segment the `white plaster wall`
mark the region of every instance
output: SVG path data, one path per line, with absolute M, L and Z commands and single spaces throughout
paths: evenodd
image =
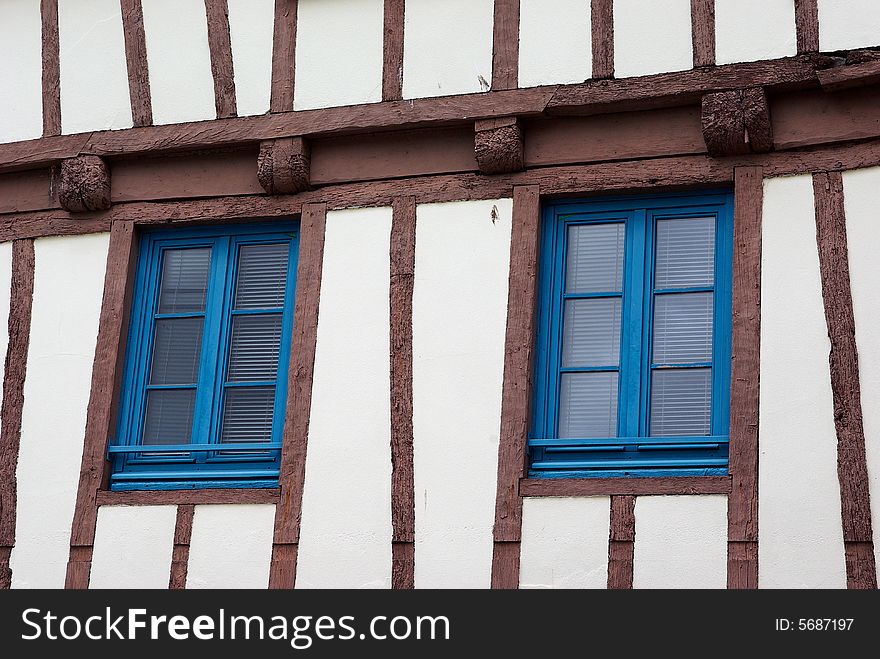
M 238 116 L 257 115 L 268 112 L 270 102 L 274 15 L 274 0 L 227 0 L 233 63 L 237 112 Z
M 423 205 L 417 207 L 416 255 L 413 306 L 413 356 L 415 519 L 415 584 L 421 588 L 488 588 L 490 584 L 505 336 L 512 204 L 510 199 Z
M 161 589 L 168 588 L 170 575 L 177 509 L 175 505 L 157 506 L 101 506 L 98 512 L 89 588 L 128 588 Z
M 880 45 L 880 3 L 875 0 L 818 0 L 818 10 L 820 50 L 829 51 Z
M 880 343 L 877 339 L 877 332 L 880 327 L 880 290 L 876 284 L 880 279 L 880 262 L 877 258 L 876 245 L 880 243 L 880 225 L 877 221 L 876 209 L 880 198 L 880 167 L 844 172 L 844 187 L 850 278 L 856 327 L 856 337 L 859 360 L 861 395 L 874 539 L 875 561 L 880 565 L 880 406 Z
M 3 0 L 0 4 L 0 89 L 0 143 L 36 138 L 42 135 L 42 97 L 41 24 L 40 3 L 33 0 Z
M 12 262 L 12 242 L 0 243 L 0 383 L 4 382 L 6 356 L 8 347 L 8 325 L 10 305 Z M 0 422 L 0 430 L 2 430 L 2 422 Z
M 344 588 L 389 588 L 391 580 L 391 466 L 390 443 L 390 329 L 389 306 L 391 208 L 336 211 L 327 214 L 320 302 L 296 583 L 297 587 Z
M 30 338 L 25 385 L 20 449 L 17 471 L 16 543 L 11 556 L 14 588 L 63 588 L 69 551 L 69 539 L 82 455 L 85 424 L 109 243 L 109 233 L 80 236 L 40 238 L 35 241 L 35 277 Z
M 186 584 L 187 589 L 221 588 L 252 589 L 264 589 L 268 587 L 275 513 L 275 505 L 259 504 L 232 504 L 228 505 L 195 505 Z
M 637 497 L 635 505 L 635 531 L 633 581 L 633 588 L 679 588 L 724 589 L 727 582 L 727 497 L 723 495 L 685 495 L 681 496 L 653 496 Z
M 154 125 L 214 119 L 216 114 L 207 30 L 207 20 L 204 0 L 148 0 L 143 3 L 145 34 Z
M 759 586 L 770 588 L 833 588 L 846 586 L 837 461 L 837 449 L 828 358 L 830 346 L 826 331 L 817 248 L 812 178 L 808 175 L 765 180 L 764 186 L 761 309 L 760 409 L 759 430 Z
M 539 497 L 524 499 L 521 549 L 520 588 L 606 588 L 607 582 L 609 525 L 610 521 L 610 497 L 572 498 Z
M 797 51 L 794 6 L 793 0 L 715 0 L 716 56 L 717 64 L 780 58 L 795 55 Z
M 403 98 L 431 97 L 487 91 L 491 84 L 494 11 L 494 0 L 406 0 L 403 79 Z
M 300 0 L 298 5 L 295 71 L 294 109 L 298 110 L 323 107 L 350 105 L 381 101 L 382 89 L 384 7 L 383 0 Z
M 58 3 L 59 23 L 60 90 L 62 131 L 66 134 L 99 130 L 128 128 L 132 126 L 132 120 L 120 2 L 116 0 L 62 0 Z
M 582 82 L 590 78 L 592 74 L 591 23 L 591 0 L 521 0 L 520 11 L 519 87 Z
M 619 78 L 690 69 L 693 65 L 690 0 L 653 0 L 649 3 L 642 0 L 614 0 L 614 76 Z

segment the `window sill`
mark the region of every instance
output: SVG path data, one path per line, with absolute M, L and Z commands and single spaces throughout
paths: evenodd
M 686 495 L 709 494 L 729 494 L 731 490 L 731 476 L 671 476 L 666 477 L 594 478 L 522 478 L 519 483 L 519 494 L 524 497 L 542 497 L 547 496 L 564 497 L 587 496 L 636 495 Z
M 255 488 L 251 489 L 241 488 L 215 488 L 213 489 L 162 490 L 101 491 L 97 492 L 97 505 L 191 505 L 214 504 L 274 504 L 280 501 L 280 488 Z

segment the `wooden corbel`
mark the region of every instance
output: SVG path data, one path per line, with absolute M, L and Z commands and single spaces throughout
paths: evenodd
M 81 155 L 61 161 L 59 187 L 59 203 L 63 209 L 73 213 L 106 210 L 111 206 L 111 177 L 109 168 L 102 158 L 92 155 Z
M 725 156 L 767 152 L 773 149 L 773 138 L 769 107 L 764 89 L 759 87 L 707 94 L 702 97 L 702 131 L 710 156 Z
M 475 155 L 480 172 L 484 174 L 499 174 L 519 171 L 524 168 L 524 144 L 522 127 L 516 117 L 503 117 L 505 118 L 480 120 L 475 122 Z
M 264 141 L 260 145 L 257 167 L 257 174 L 259 182 L 265 191 L 270 195 L 281 194 L 293 194 L 310 189 L 310 149 L 307 141 L 302 136 Z

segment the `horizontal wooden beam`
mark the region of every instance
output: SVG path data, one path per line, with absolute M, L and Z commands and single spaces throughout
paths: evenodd
M 792 89 L 817 86 L 816 70 L 828 60 L 817 54 L 769 61 L 734 64 L 652 76 L 614 80 L 591 80 L 581 84 L 496 91 L 486 93 L 377 103 L 169 125 L 136 127 L 130 129 L 51 137 L 6 144 L 0 150 L 0 171 L 37 168 L 84 153 L 110 158 L 171 151 L 188 151 L 232 146 L 288 137 L 320 137 L 345 134 L 367 134 L 381 131 L 468 124 L 480 119 L 514 116 L 525 118 L 550 114 L 599 114 L 697 103 L 703 94 L 750 86 Z
M 833 92 L 849 88 L 872 85 L 880 83 L 880 59 L 862 63 L 830 68 L 825 70 L 817 71 L 818 80 L 823 90 L 827 92 Z
M 98 491 L 97 496 L 97 505 L 196 505 L 219 504 L 268 504 L 277 503 L 279 499 L 279 492 L 278 488 L 252 489 L 244 488 L 224 489 L 187 490 L 125 491 Z
M 674 495 L 725 494 L 730 493 L 730 477 L 679 477 L 657 478 L 592 478 L 524 479 L 520 481 L 520 495 L 526 497 L 542 497 L 551 496 L 560 497 L 583 496 L 629 496 Z

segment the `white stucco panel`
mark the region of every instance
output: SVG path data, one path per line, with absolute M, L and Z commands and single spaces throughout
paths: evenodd
M 648 2 L 641 0 L 614 0 L 614 73 L 617 78 L 691 69 L 693 65 L 693 54 L 690 7 L 690 0 L 667 0 Z
M 727 497 L 723 495 L 650 496 L 637 497 L 635 505 L 635 531 L 633 581 L 633 588 L 703 588 L 724 589 L 727 582 Z
M 838 588 L 846 585 L 837 462 L 837 447 L 828 359 L 830 346 L 826 331 L 817 248 L 812 177 L 808 176 L 768 179 L 764 184 L 762 255 L 759 452 L 759 586 L 770 588 Z
M 384 0 L 299 0 L 298 7 L 295 70 L 294 110 L 335 106 L 341 106 L 381 101 L 382 92 Z
M 575 498 L 540 497 L 524 499 L 521 549 L 520 588 L 606 588 L 607 582 L 609 525 L 610 521 L 610 497 Z
M 591 0 L 520 0 L 519 87 L 582 82 L 592 77 L 591 20 Z
M 41 22 L 40 3 L 33 0 L 4 0 L 0 5 L 0 90 L 0 143 L 37 138 L 42 135 L 42 97 Z
M 216 117 L 213 80 L 208 42 L 206 8 L 203 0 L 149 0 L 142 3 L 154 125 L 213 119 Z
M 487 91 L 491 85 L 494 12 L 494 0 L 406 0 L 404 43 L 403 98 L 431 97 Z
M 296 583 L 297 587 L 343 588 L 390 587 L 392 558 L 390 420 L 390 314 L 389 309 L 391 208 L 376 208 L 331 212 L 327 214 L 320 302 Z
M 874 540 L 875 562 L 880 565 L 880 406 L 880 343 L 877 339 L 877 332 L 880 325 L 880 288 L 876 285 L 880 278 L 880 262 L 877 258 L 876 246 L 880 243 L 880 224 L 877 220 L 877 207 L 880 200 L 880 167 L 844 172 L 844 191 L 850 275 L 859 363 L 861 394 Z
M 794 3 L 790 0 L 715 0 L 716 64 L 724 64 L 738 62 L 771 59 L 796 55 L 797 49 L 794 10 Z
M 8 324 L 10 308 L 11 279 L 12 269 L 12 242 L 0 243 L 0 382 L 4 382 L 5 363 L 8 346 Z M 2 423 L 0 423 L 0 430 L 2 430 Z
M 171 505 L 156 506 L 103 506 L 99 507 L 89 586 L 91 588 L 132 588 L 161 589 L 168 588 L 170 575 L 177 510 L 177 506 Z
M 227 0 L 235 86 L 237 112 L 238 116 L 257 115 L 268 112 L 270 100 L 274 20 L 274 0 Z
M 232 504 L 228 505 L 195 505 L 186 584 L 187 589 L 212 588 L 264 589 L 268 587 L 275 513 L 275 505 L 259 504 Z
M 30 338 L 25 385 L 20 449 L 17 472 L 16 543 L 11 556 L 13 587 L 44 588 L 62 588 L 65 580 L 71 526 L 81 463 L 86 416 L 105 274 L 109 233 L 80 236 L 39 238 L 35 242 L 35 277 Z
M 58 3 L 59 19 L 60 91 L 62 132 L 66 134 L 98 130 L 130 128 L 132 121 L 120 1 L 116 0 L 82 0 L 75 2 L 62 0 Z
M 880 3 L 875 0 L 818 0 L 818 11 L 820 50 L 829 51 L 849 49 L 880 45 Z
M 415 581 L 418 588 L 470 587 L 487 589 L 490 584 L 506 319 L 512 201 L 502 200 L 421 205 L 417 209 L 416 254 L 413 306 L 413 367 L 415 515 Z

